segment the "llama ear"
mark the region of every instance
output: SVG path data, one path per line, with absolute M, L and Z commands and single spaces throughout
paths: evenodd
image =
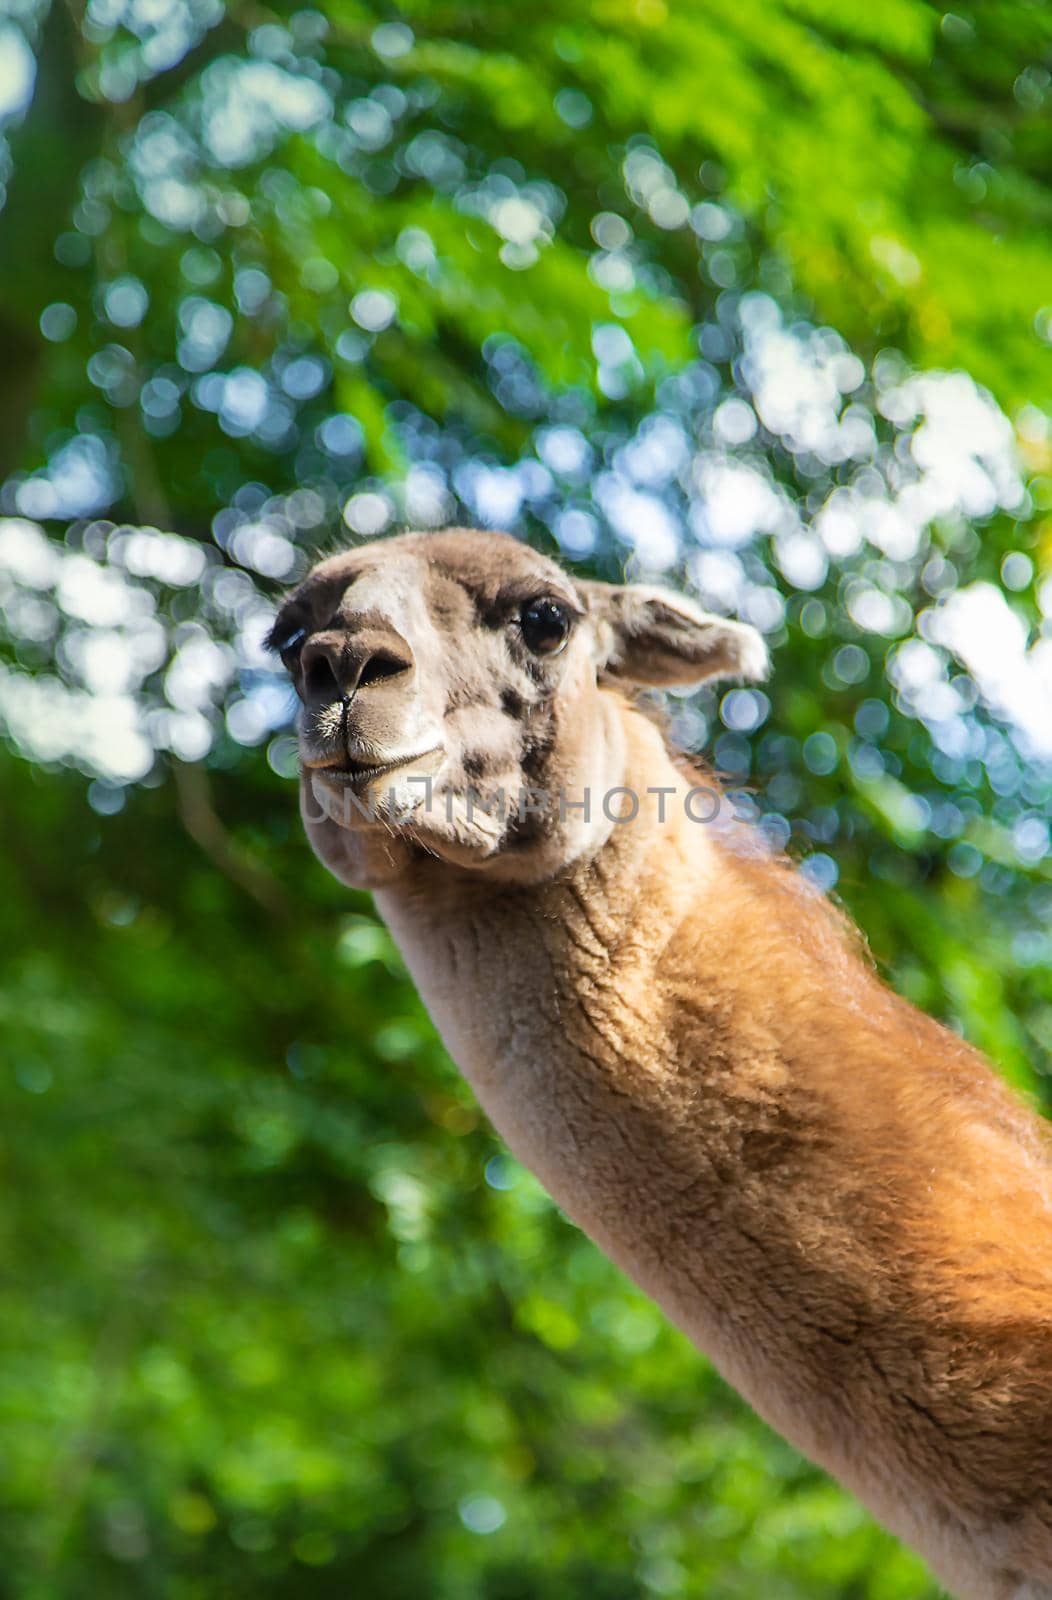
M 586 581 L 578 586 L 588 611 L 595 623 L 599 672 L 642 686 L 661 687 L 694 685 L 713 678 L 736 677 L 749 680 L 761 680 L 768 671 L 768 652 L 761 634 L 753 627 L 705 612 L 690 599 L 672 591 L 641 585 L 620 586 Z

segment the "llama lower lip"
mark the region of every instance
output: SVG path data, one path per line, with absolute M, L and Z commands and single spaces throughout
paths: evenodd
M 345 765 L 336 765 L 314 768 L 312 774 L 342 788 L 362 788 L 398 772 L 427 763 L 429 772 L 434 770 L 436 758 L 441 758 L 443 752 L 440 746 L 386 763 L 373 765 L 349 762 Z

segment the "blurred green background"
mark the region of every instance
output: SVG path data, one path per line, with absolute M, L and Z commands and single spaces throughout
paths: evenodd
M 289 691 L 260 645 L 277 595 L 322 549 L 451 520 L 509 528 L 587 571 L 680 583 L 766 631 L 775 659 L 770 686 L 673 700 L 676 737 L 709 753 L 773 838 L 857 916 L 892 984 L 975 1040 L 1036 1103 L 1052 1104 L 1052 434 L 1052 12 L 1039 0 L 870 0 L 588 0 L 277 6 L 216 0 L 7 0 L 0 16 L 0 1002 L 3 1024 L 0 1328 L 0 1595 L 21 1597 L 434 1596 L 441 1600 L 932 1600 L 923 1568 L 758 1422 L 501 1151 L 441 1049 L 369 904 L 326 879 L 299 835 Z

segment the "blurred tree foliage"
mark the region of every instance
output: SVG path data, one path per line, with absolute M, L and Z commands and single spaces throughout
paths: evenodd
M 516 1600 L 641 1597 L 890 1600 L 932 1593 L 916 1562 L 759 1424 L 500 1151 L 439 1047 L 371 907 L 329 882 L 308 856 L 294 812 L 288 694 L 259 646 L 275 591 L 331 543 L 457 518 L 510 527 L 592 570 L 663 576 L 764 627 L 776 654 L 770 687 L 673 702 L 674 728 L 752 796 L 760 824 L 857 915 L 892 982 L 985 1047 L 1017 1084 L 1047 1103 L 1052 1030 L 1050 373 L 1052 14 L 1040 3 L 834 5 L 823 0 L 564 0 L 558 7 L 337 1 L 302 10 L 191 0 L 91 0 L 84 10 L 24 0 L 0 20 L 0 179 L 0 717 L 4 725 L 0 1000 L 6 1045 L 0 1406 L 5 1442 L 0 1592 L 23 1597 L 363 1594 Z

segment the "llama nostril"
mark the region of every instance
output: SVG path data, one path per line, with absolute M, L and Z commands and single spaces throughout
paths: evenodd
M 325 655 L 317 654 L 305 665 L 304 672 L 305 687 L 311 698 L 324 699 L 335 699 L 340 697 L 341 691 L 331 663 Z
M 412 663 L 388 650 L 380 649 L 374 652 L 364 664 L 358 678 L 356 687 L 360 689 L 370 684 L 399 676 L 411 670 Z
M 414 664 L 412 652 L 392 631 L 386 630 L 381 641 L 374 633 L 371 639 L 362 633 L 340 637 L 335 634 L 307 641 L 300 657 L 302 696 L 314 704 L 353 699 L 361 689 L 403 677 L 412 672 Z

